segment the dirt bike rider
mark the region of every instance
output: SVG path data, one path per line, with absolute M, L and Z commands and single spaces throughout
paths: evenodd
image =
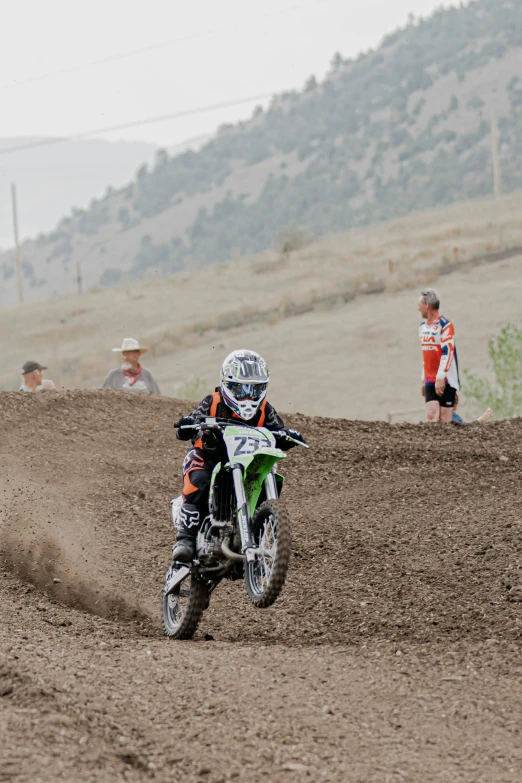
M 236 350 L 226 357 L 221 370 L 221 383 L 214 393 L 206 396 L 190 415 L 182 417 L 175 425 L 178 429 L 176 435 L 179 440 L 192 440 L 192 446 L 187 453 L 183 463 L 183 476 L 182 505 L 178 516 L 176 544 L 173 548 L 172 561 L 190 563 L 195 555 L 195 543 L 198 530 L 208 513 L 208 496 L 213 468 L 221 458 L 219 437 L 211 432 L 202 436 L 197 433 L 197 418 L 214 417 L 222 419 L 237 419 L 238 424 L 242 423 L 275 431 L 284 431 L 297 440 L 305 441 L 298 431 L 284 428 L 283 420 L 266 399 L 269 376 L 267 365 L 259 354 L 248 350 Z M 277 447 L 285 451 L 296 445 L 282 437 L 276 438 Z

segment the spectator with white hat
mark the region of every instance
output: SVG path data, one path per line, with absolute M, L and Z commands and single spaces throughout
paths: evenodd
M 141 354 L 145 353 L 148 349 L 140 346 L 138 341 L 132 338 L 124 338 L 120 348 L 113 348 L 111 351 L 122 354 L 122 362 L 121 367 L 110 371 L 103 385 L 103 389 L 117 389 L 125 391 L 138 392 L 153 394 L 160 394 L 160 390 L 150 371 L 141 366 L 140 361 Z

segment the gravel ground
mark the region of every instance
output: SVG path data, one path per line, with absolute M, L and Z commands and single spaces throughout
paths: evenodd
M 249 605 L 241 581 L 217 589 L 193 642 L 170 642 L 160 634 L 160 590 L 172 542 L 168 501 L 180 488 L 179 469 L 185 447 L 174 439 L 171 422 L 191 405 L 179 401 L 113 392 L 69 392 L 53 395 L 0 394 L 0 485 L 3 500 L 0 519 L 0 781 L 208 781 L 402 781 L 522 781 L 521 702 L 522 519 L 520 474 L 522 421 L 463 428 L 372 423 L 290 416 L 288 422 L 302 430 L 313 448 L 291 452 L 284 464 L 286 499 L 294 525 L 293 561 L 283 595 L 270 610 L 256 610 Z

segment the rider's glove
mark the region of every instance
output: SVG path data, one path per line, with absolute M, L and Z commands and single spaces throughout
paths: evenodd
M 202 435 L 202 440 L 205 451 L 217 451 L 222 437 L 218 429 L 212 428 L 206 428 Z
M 177 439 L 184 441 L 189 440 L 194 436 L 195 431 L 197 427 L 197 423 L 193 417 L 189 416 L 184 416 L 176 423 L 174 425 L 177 429 L 176 435 Z M 186 427 L 188 429 L 180 429 Z
M 286 451 L 296 446 L 296 444 L 290 440 L 282 436 L 279 440 L 278 446 L 281 450 Z M 284 431 L 286 435 L 287 435 L 295 440 L 305 443 L 305 441 L 301 433 L 294 429 L 289 428 Z

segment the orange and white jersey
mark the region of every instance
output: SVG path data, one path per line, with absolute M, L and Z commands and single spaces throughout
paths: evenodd
M 453 324 L 443 316 L 439 316 L 439 318 L 431 322 L 423 321 L 420 326 L 419 333 L 423 355 L 423 381 L 425 385 L 433 385 L 439 380 L 444 380 L 452 387 L 458 391 L 460 387 L 459 379 L 457 355 L 455 343 L 455 333 Z

